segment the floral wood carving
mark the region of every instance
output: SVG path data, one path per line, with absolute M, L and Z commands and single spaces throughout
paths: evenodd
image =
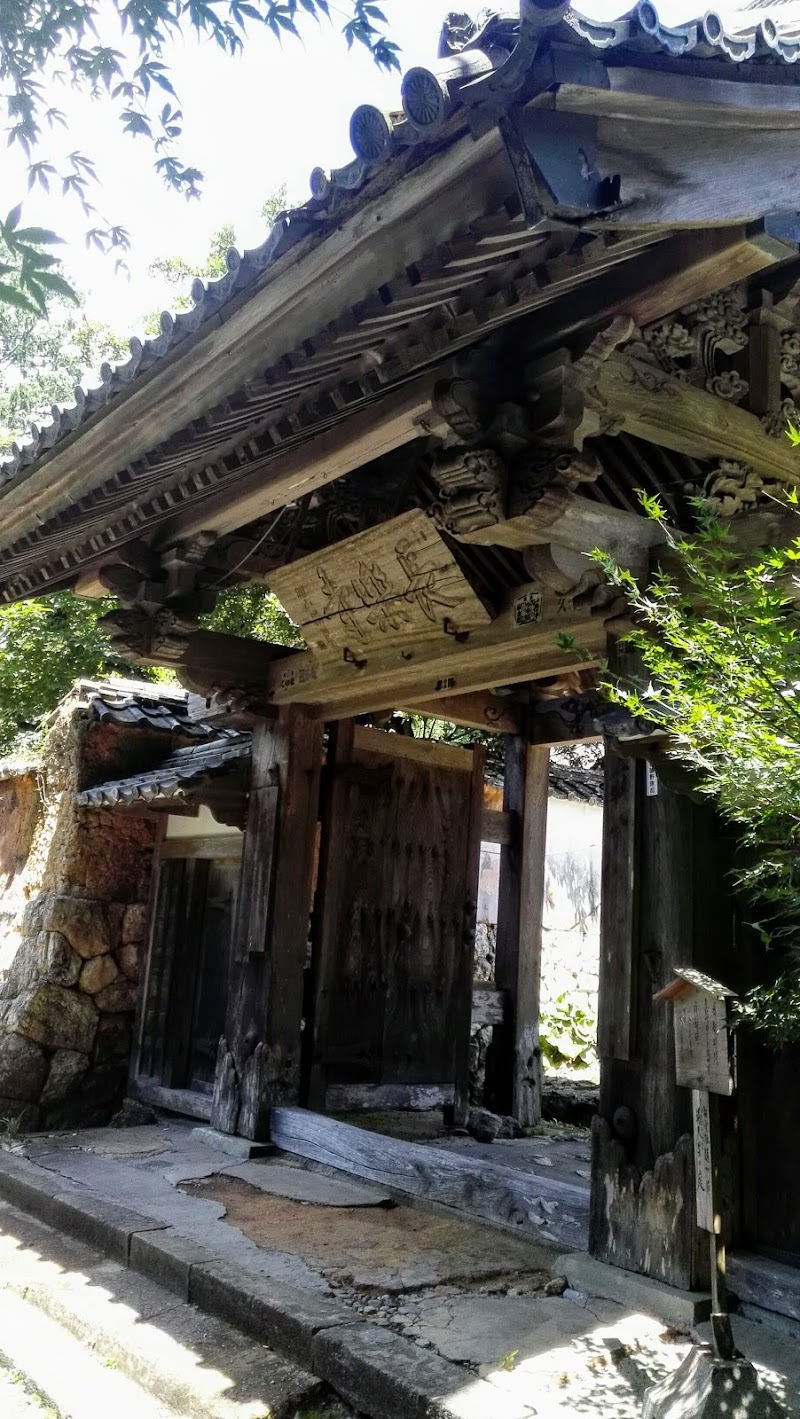
M 754 510 L 758 505 L 768 499 L 784 502 L 786 487 L 785 483 L 770 481 L 748 466 L 732 460 L 722 459 L 711 471 L 700 486 L 692 486 L 687 491 L 701 498 L 718 512 L 719 516 L 726 519 L 734 518 L 742 513 Z
M 639 359 L 649 362 L 673 377 L 709 391 L 719 397 L 738 404 L 748 395 L 749 384 L 729 362 L 747 347 L 749 314 L 747 304 L 747 288 L 739 283 L 686 306 L 666 319 L 655 322 L 635 333 L 627 352 Z

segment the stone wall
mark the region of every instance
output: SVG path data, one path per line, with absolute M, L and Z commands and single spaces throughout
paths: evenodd
M 143 946 L 155 833 L 154 819 L 118 811 L 81 809 L 73 801 L 77 789 L 127 770 L 132 757 L 140 758 L 143 745 L 137 732 L 94 722 L 90 712 L 76 700 L 66 702 L 53 717 L 35 784 L 35 812 L 30 803 L 30 780 L 8 779 L 2 789 L 20 805 L 0 829 L 0 863 L 10 857 L 14 843 L 21 843 L 22 804 L 26 801 L 30 828 L 26 852 L 17 851 L 14 872 L 0 877 L 0 1116 L 28 1128 L 103 1124 L 124 1096 L 131 1046 L 140 956 Z

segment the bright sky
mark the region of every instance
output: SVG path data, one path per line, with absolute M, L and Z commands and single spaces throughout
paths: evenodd
M 179 156 L 205 173 L 202 199 L 190 201 L 166 190 L 152 169 L 153 151 L 147 139 L 124 136 L 111 103 L 75 96 L 59 86 L 51 101 L 67 112 L 71 132 L 53 143 L 54 152 L 78 149 L 96 160 L 100 186 L 87 194 L 108 220 L 126 227 L 131 235 L 130 278 L 114 274 L 114 261 L 85 249 L 83 237 L 89 224 L 76 200 L 46 202 L 35 193 L 24 199 L 23 222 L 55 226 L 69 242 L 62 252 L 67 273 L 87 295 L 90 316 L 108 321 L 120 335 L 133 333 L 149 310 L 170 300 L 166 290 L 146 275 L 149 263 L 157 256 L 180 255 L 191 263 L 204 260 L 212 234 L 228 221 L 234 225 L 239 248 L 260 244 L 267 232 L 257 213 L 267 196 L 285 181 L 292 201 L 304 202 L 309 195 L 308 177 L 315 166 L 338 167 L 353 158 L 348 136 L 350 113 L 362 101 L 399 109 L 399 75 L 381 72 L 362 45 L 348 51 L 339 33 L 333 4 L 334 25 L 305 23 L 302 44 L 288 36 L 282 47 L 267 31 L 252 27 L 240 57 L 230 59 L 210 41 L 180 40 L 165 55 L 184 115 L 184 133 Z M 401 67 L 433 62 L 443 15 L 453 7 L 453 0 L 382 0 L 394 40 L 402 46 Z M 26 170 L 21 160 L 3 155 L 3 197 L 9 207 L 26 192 Z M 50 156 L 47 140 L 36 158 Z

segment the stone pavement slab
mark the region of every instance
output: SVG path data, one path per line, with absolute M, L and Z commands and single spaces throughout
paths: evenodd
M 179 1149 L 168 1139 L 169 1147 L 163 1154 L 117 1157 L 80 1148 L 60 1148 L 53 1151 L 38 1151 L 31 1160 L 41 1172 L 78 1184 L 83 1191 L 99 1199 L 112 1200 L 133 1210 L 156 1225 L 170 1228 L 219 1256 L 235 1261 L 246 1271 L 271 1275 L 299 1288 L 318 1292 L 328 1289 L 324 1277 L 299 1256 L 262 1248 L 225 1221 L 226 1207 L 208 1197 L 190 1196 L 165 1179 L 163 1169 L 174 1165 Z M 227 1155 L 220 1154 L 221 1167 L 231 1162 Z M 186 1150 L 190 1160 L 201 1150 Z
M 523 1297 L 473 1294 L 456 1294 L 442 1298 L 432 1295 L 420 1300 L 416 1306 L 412 1297 L 409 1301 L 410 1316 L 404 1322 L 407 1333 L 433 1347 L 439 1354 L 452 1361 L 469 1363 L 477 1367 L 497 1364 L 513 1351 L 531 1357 L 587 1331 L 587 1313 L 582 1307 L 558 1297 L 541 1294 Z M 619 1308 L 599 1300 L 592 1304 L 592 1318 L 597 1321 L 617 1319 Z
M 0 1152 L 0 1196 L 4 1170 L 34 1202 L 46 1190 L 67 1192 L 64 1225 L 74 1223 L 81 1197 L 88 1212 L 105 1206 L 122 1219 L 117 1230 L 141 1276 L 119 1286 L 117 1306 L 126 1317 L 139 1306 L 138 1325 L 162 1328 L 160 1286 L 167 1286 L 175 1305 L 195 1300 L 217 1323 L 235 1325 L 242 1354 L 250 1349 L 242 1334 L 261 1340 L 329 1380 L 364 1413 L 382 1419 L 527 1419 L 533 1412 L 559 1419 L 640 1419 L 644 1391 L 676 1368 L 690 1348 L 689 1324 L 697 1315 L 697 1297 L 681 1309 L 679 1292 L 634 1278 L 648 1293 L 614 1291 L 630 1277 L 597 1263 L 579 1273 L 586 1257 L 553 1258 L 552 1249 L 421 1209 L 328 1207 L 268 1193 L 237 1176 L 239 1165 L 192 1142 L 186 1129 L 158 1129 L 166 1146 L 155 1154 L 143 1138 L 123 1156 L 101 1153 L 84 1137 L 78 1147 L 51 1146 L 38 1152 L 35 1165 Z M 798 1337 L 736 1318 L 733 1327 L 742 1347 L 794 1419 L 800 1419 L 800 1348 Z M 92 1275 L 90 1285 L 109 1290 L 109 1275 L 83 1243 L 62 1239 L 52 1245 L 51 1273 L 74 1267 Z M 566 1297 L 543 1294 L 549 1268 L 565 1270 L 573 1286 Z M 276 1166 L 301 1178 L 329 1178 L 280 1160 L 246 1164 L 263 1174 Z M 207 1169 L 207 1179 L 179 1192 L 166 1175 Z M 62 1286 L 62 1307 L 84 1298 L 87 1326 L 90 1312 L 85 1286 Z M 30 1249 L 44 1252 L 47 1228 L 30 1234 Z M 210 1355 L 220 1332 L 204 1332 Z

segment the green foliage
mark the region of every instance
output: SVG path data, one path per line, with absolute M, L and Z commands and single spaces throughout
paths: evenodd
M 98 371 L 102 361 L 124 358 L 125 348 L 104 325 L 87 320 L 83 314 L 69 310 L 57 300 L 47 320 L 0 300 L 0 454 L 28 429 L 32 421 L 49 420 L 53 403 L 73 402 L 75 386 L 91 371 Z
M 213 612 L 204 619 L 203 623 L 206 628 L 225 633 L 292 647 L 302 647 L 303 643 L 298 631 L 277 599 L 266 587 L 258 585 L 247 585 L 220 592 Z
M 518 1359 L 520 1353 L 519 1349 L 515 1349 L 502 1356 L 497 1363 L 497 1369 L 501 1371 L 512 1372 L 516 1367 Z
M 165 56 L 170 46 L 193 32 L 198 41 L 209 39 L 228 55 L 237 55 L 252 32 L 264 27 L 278 40 L 301 37 L 301 22 L 330 20 L 333 12 L 343 19 L 342 32 L 348 47 L 361 42 L 384 69 L 398 68 L 397 47 L 386 35 L 387 21 L 381 8 L 369 0 L 346 0 L 344 10 L 324 0 L 2 0 L 0 7 L 0 100 L 6 110 L 8 145 L 21 149 L 28 163 L 28 187 L 77 198 L 91 224 L 86 234 L 87 244 L 104 251 L 124 251 L 129 245 L 127 231 L 101 218 L 89 197 L 96 176 L 93 161 L 76 149 L 58 166 L 46 148 L 47 135 L 57 127 L 69 128 L 65 113 L 49 102 L 56 79 L 93 97 L 104 94 L 110 98 L 123 132 L 151 144 L 155 171 L 167 186 L 189 197 L 198 196 L 204 175 L 196 166 L 186 164 L 178 153 L 184 119 Z M 31 290 L 18 279 L 0 292 L 0 302 L 17 301 L 20 291 L 38 304 L 35 289 L 47 284 L 38 275 Z
M 670 569 L 657 571 L 646 588 L 602 553 L 594 553 L 613 582 L 626 592 L 637 623 L 628 640 L 637 649 L 650 681 L 646 685 L 619 678 L 608 688 L 615 699 L 636 716 L 670 732 L 673 753 L 694 771 L 699 785 L 739 829 L 742 852 L 736 878 L 746 900 L 752 904 L 752 922 L 767 947 L 780 951 L 785 968 L 776 985 L 752 989 L 742 1005 L 742 1015 L 773 1043 L 800 1042 L 800 639 L 798 628 L 800 536 L 786 547 L 746 556 L 732 542 L 730 531 L 702 502 L 696 503 L 697 531 L 687 537 L 671 535 L 657 499 L 641 497 L 646 513 L 661 523 L 671 543 Z M 797 493 L 791 490 L 787 500 L 797 507 Z
M 35 317 L 46 315 L 49 304 L 54 297 L 77 302 L 76 294 L 60 272 L 60 262 L 47 248 L 61 241 L 52 231 L 37 227 L 21 227 L 22 207 L 18 204 L 0 224 L 0 309 Z
M 596 1065 L 597 1020 L 589 1007 L 589 997 L 583 1005 L 578 992 L 560 993 L 549 1009 L 543 1008 L 540 1023 L 540 1045 L 543 1057 L 552 1068 L 567 1068 L 571 1070 L 584 1070 Z
M 111 673 L 142 676 L 113 651 L 97 625 L 98 618 L 109 609 L 109 603 L 84 601 L 65 591 L 43 599 L 17 603 L 0 610 L 0 751 L 4 754 L 32 744 L 39 736 L 41 718 L 52 711 L 77 678 L 102 676 Z

